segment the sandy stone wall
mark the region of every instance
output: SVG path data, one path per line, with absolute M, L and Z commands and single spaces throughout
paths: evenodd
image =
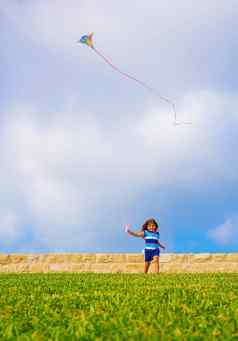
M 0 254 L 0 272 L 87 272 L 100 272 L 111 273 L 115 272 L 130 273 L 136 273 L 143 272 L 143 265 L 144 263 L 143 254 L 99 254 L 75 253 L 55 254 Z M 210 253 L 192 254 L 181 254 L 163 253 L 160 258 L 160 266 L 161 272 L 238 272 L 238 253 L 233 253 L 215 254 Z M 150 271 L 153 272 L 153 263 Z

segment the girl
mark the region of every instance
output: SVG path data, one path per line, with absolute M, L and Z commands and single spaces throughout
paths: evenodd
M 164 249 L 165 249 L 165 246 L 159 242 L 160 235 L 158 231 L 158 225 L 155 219 L 150 219 L 146 220 L 141 229 L 142 230 L 138 232 L 134 232 L 129 229 L 129 225 L 125 225 L 125 231 L 129 234 L 136 237 L 140 237 L 144 239 L 145 240 L 144 257 L 145 262 L 144 265 L 144 273 L 147 273 L 149 269 L 152 260 L 154 259 L 155 261 L 155 272 L 159 274 L 159 263 L 160 247 Z

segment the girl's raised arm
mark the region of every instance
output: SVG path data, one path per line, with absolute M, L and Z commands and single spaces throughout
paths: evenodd
M 139 237 L 143 238 L 144 236 L 144 231 L 134 232 L 129 229 L 129 225 L 126 225 L 125 228 L 125 232 L 135 237 Z

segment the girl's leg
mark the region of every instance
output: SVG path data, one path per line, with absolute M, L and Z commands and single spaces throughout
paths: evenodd
M 149 269 L 150 263 L 150 262 L 145 261 L 144 266 L 144 273 L 147 273 Z
M 154 271 L 155 273 L 159 273 L 159 256 L 154 256 Z

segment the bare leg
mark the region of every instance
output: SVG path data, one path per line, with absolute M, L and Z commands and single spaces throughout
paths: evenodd
M 155 273 L 159 273 L 159 256 L 154 256 L 154 271 Z
M 144 267 L 144 273 L 147 273 L 149 269 L 150 265 L 150 262 L 146 262 L 145 260 Z

